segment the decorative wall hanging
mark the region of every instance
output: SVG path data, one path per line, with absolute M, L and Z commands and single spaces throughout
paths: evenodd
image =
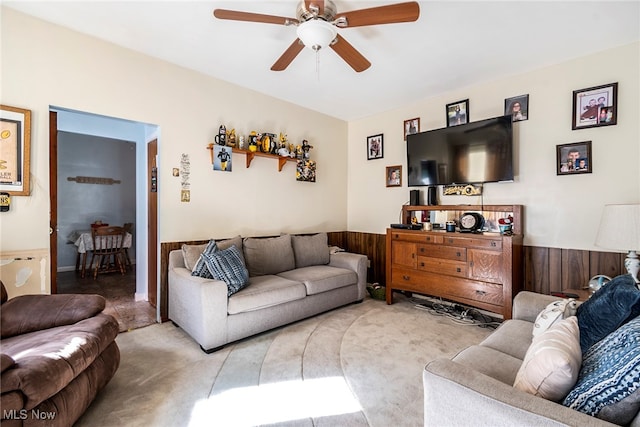
M 95 184 L 107 185 L 120 184 L 121 182 L 120 180 L 116 180 L 111 178 L 97 177 L 75 176 L 77 177 L 67 177 L 67 181 L 74 181 L 78 183 Z
M 190 202 L 190 180 L 189 182 L 190 174 L 190 159 L 188 154 L 182 153 L 181 155 L 179 176 L 181 176 L 181 202 Z
M 530 95 L 526 94 L 505 99 L 505 115 L 511 115 L 513 122 L 519 121 L 523 121 L 528 120 L 528 110 L 529 96 Z
M 402 165 L 398 165 L 394 166 L 386 166 L 386 187 L 398 187 L 402 186 Z
M 447 127 L 448 127 L 469 123 L 469 100 L 467 99 L 465 100 L 459 101 L 452 103 L 446 105 L 446 111 Z
M 617 92 L 618 82 L 609 84 L 573 91 L 573 107 L 572 130 L 594 127 L 613 125 L 617 124 Z
M 367 136 L 367 159 L 370 160 L 375 159 L 379 159 L 383 158 L 383 134 L 377 134 L 379 135 Z
M 482 186 L 473 184 L 467 184 L 465 185 L 447 185 L 443 186 L 443 195 L 458 195 L 473 196 L 482 194 Z
M 408 135 L 414 134 L 420 132 L 420 118 L 412 118 L 414 119 L 409 119 L 404 121 L 404 127 L 403 125 L 404 135 L 404 140 L 406 141 L 407 134 Z
M 303 160 L 297 160 L 296 175 L 296 181 L 316 182 L 316 162 L 312 160 L 301 159 Z
M 213 170 L 217 171 L 230 172 L 232 171 L 232 148 L 224 146 L 218 145 L 214 145 L 214 155 Z
M 31 111 L 19 108 L 4 105 L 0 105 L 0 190 L 14 196 L 30 196 L 30 156 L 31 134 Z
M 586 141 L 574 143 L 557 145 L 557 175 L 562 175 L 586 173 L 592 173 L 592 168 L 591 141 Z

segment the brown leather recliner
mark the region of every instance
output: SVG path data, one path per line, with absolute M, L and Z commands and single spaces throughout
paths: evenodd
M 120 354 L 115 340 L 119 329 L 117 321 L 111 316 L 102 312 L 105 307 L 105 299 L 98 295 L 23 295 L 8 300 L 4 283 L 2 289 L 0 311 L 0 360 L 1 422 L 3 426 L 71 426 L 78 420 L 99 392 L 112 378 L 119 366 Z

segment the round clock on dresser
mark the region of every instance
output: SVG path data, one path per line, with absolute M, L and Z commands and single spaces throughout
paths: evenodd
M 462 214 L 459 220 L 459 224 L 460 232 L 474 232 L 480 230 L 484 225 L 485 221 L 484 217 L 480 213 L 472 212 L 467 212 Z

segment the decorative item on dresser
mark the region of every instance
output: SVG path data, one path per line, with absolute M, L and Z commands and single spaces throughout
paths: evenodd
M 604 248 L 617 250 L 628 251 L 624 264 L 628 272 L 634 279 L 637 284 L 640 284 L 638 274 L 640 270 L 640 259 L 635 251 L 640 250 L 640 204 L 613 204 L 611 205 L 605 205 L 602 216 L 596 239 L 596 245 Z
M 425 231 L 388 229 L 386 237 L 386 299 L 388 304 L 393 303 L 393 290 L 401 290 L 441 297 L 503 315 L 505 319 L 511 318 L 513 297 L 523 288 L 522 269 L 522 205 L 461 206 L 403 206 L 403 221 L 407 221 L 412 212 L 440 212 L 443 218 L 458 218 L 467 212 L 474 211 L 480 212 L 486 218 L 491 230 L 499 217 L 513 216 L 513 233 L 509 235 L 492 232 L 468 234 Z

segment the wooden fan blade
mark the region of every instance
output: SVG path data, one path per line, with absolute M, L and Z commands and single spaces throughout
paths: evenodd
M 346 28 L 362 26 L 385 24 L 394 23 L 411 22 L 415 21 L 419 18 L 420 10 L 419 5 L 416 1 L 357 10 L 341 13 L 336 15 L 336 19 L 343 17 L 347 19 L 347 23 Z
M 272 71 L 284 71 L 300 52 L 304 49 L 304 45 L 301 43 L 300 39 L 296 39 L 274 64 L 271 68 Z
M 361 72 L 367 69 L 371 66 L 371 63 L 350 44 L 343 37 L 338 34 L 336 37 L 336 42 L 330 46 L 339 56 L 357 72 Z
M 284 25 L 297 24 L 298 20 L 294 18 L 281 17 L 277 16 L 245 12 L 221 9 L 215 9 L 213 13 L 214 16 L 219 19 L 240 21 L 266 23 Z
M 319 8 L 318 9 L 318 15 L 321 16 L 324 14 L 324 0 L 305 0 L 305 7 L 307 11 L 311 11 L 310 6 L 314 5 Z

